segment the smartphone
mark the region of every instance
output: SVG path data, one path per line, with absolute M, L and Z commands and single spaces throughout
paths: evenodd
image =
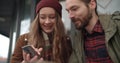
M 31 47 L 33 46 L 27 45 L 26 45 L 22 47 L 22 50 L 27 53 L 30 54 L 30 58 L 32 58 L 36 55 L 38 55 L 38 53 Z

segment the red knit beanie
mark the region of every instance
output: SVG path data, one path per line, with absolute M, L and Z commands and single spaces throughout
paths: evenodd
M 39 1 L 36 7 L 36 13 L 38 13 L 41 8 L 46 7 L 51 7 L 57 11 L 55 12 L 59 12 L 58 13 L 61 17 L 62 7 L 58 0 L 42 0 L 40 1 Z

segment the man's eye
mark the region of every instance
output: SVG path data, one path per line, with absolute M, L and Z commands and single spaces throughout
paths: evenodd
M 77 10 L 77 8 L 73 8 L 70 10 L 75 11 Z
M 76 10 L 80 7 L 74 6 L 70 9 L 73 11 L 78 11 Z

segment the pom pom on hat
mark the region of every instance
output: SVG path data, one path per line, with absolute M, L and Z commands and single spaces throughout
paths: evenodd
M 63 14 L 61 14 L 62 10 L 62 7 L 58 0 L 42 0 L 40 1 L 39 1 L 36 7 L 36 13 L 38 13 L 41 8 L 46 7 L 51 7 L 56 10 L 56 13 L 57 11 L 60 16 Z

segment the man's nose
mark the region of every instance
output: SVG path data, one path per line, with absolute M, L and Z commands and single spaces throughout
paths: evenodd
M 74 16 L 74 15 L 71 11 L 69 14 L 69 18 L 73 18 Z

